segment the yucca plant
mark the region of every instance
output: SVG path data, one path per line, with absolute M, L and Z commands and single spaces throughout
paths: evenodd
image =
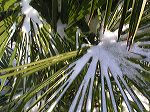
M 44 112 L 48 111 L 61 112 L 80 112 L 84 111 L 89 112 L 108 112 L 124 112 L 129 111 L 142 112 L 146 112 L 150 111 L 150 39 L 150 2 L 147 0 L 0 0 L 0 82 L 0 111 L 9 112 Z

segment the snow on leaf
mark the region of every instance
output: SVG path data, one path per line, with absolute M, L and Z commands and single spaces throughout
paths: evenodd
M 30 19 L 32 21 L 34 28 L 34 29 L 36 33 L 38 29 L 36 24 L 38 24 L 39 27 L 42 27 L 43 23 L 42 25 L 42 20 L 37 11 L 31 6 L 29 4 L 31 0 L 22 0 L 21 3 L 22 8 L 22 12 L 25 16 L 24 22 L 22 28 L 22 30 L 24 33 L 28 33 L 31 29 L 29 28 L 31 28 L 30 23 Z
M 81 71 L 84 67 L 90 60 L 90 64 L 89 67 L 79 88 L 71 105 L 69 110 L 70 112 L 75 111 L 75 108 L 77 109 L 76 111 L 81 112 L 82 107 L 85 99 L 85 92 L 88 90 L 89 91 L 87 99 L 86 110 L 89 112 L 91 111 L 92 91 L 95 74 L 95 73 L 97 69 L 98 62 L 100 66 L 101 92 L 102 96 L 103 96 L 101 100 L 102 104 L 102 109 L 103 111 L 107 111 L 106 102 L 105 83 L 107 83 L 113 107 L 116 112 L 117 112 L 117 105 L 114 96 L 114 91 L 112 88 L 112 84 L 110 78 L 111 77 L 113 77 L 124 99 L 126 105 L 129 111 L 132 111 L 132 107 L 131 107 L 129 99 L 124 90 L 125 89 L 129 94 L 133 100 L 138 106 L 142 112 L 145 108 L 141 102 L 136 99 L 137 96 L 135 94 L 133 90 L 131 90 L 123 76 L 127 76 L 130 79 L 134 80 L 138 83 L 141 83 L 138 79 L 144 80 L 140 74 L 142 74 L 139 72 L 143 71 L 147 73 L 148 74 L 150 74 L 150 71 L 147 70 L 140 65 L 129 60 L 129 59 L 133 59 L 141 61 L 148 61 L 149 63 L 150 57 L 150 53 L 148 49 L 144 49 L 144 47 L 139 47 L 146 44 L 150 45 L 150 41 L 146 42 L 138 42 L 134 44 L 130 51 L 129 52 L 126 48 L 126 42 L 124 41 L 120 42 L 116 42 L 117 36 L 118 35 L 111 33 L 113 32 L 106 31 L 103 35 L 101 34 L 102 38 L 100 43 L 96 46 L 91 47 L 82 57 L 73 63 L 74 67 L 72 68 L 73 72 L 71 73 L 69 77 L 64 84 L 60 87 L 59 91 L 66 85 L 67 85 L 63 91 L 59 96 L 60 96 L 56 101 L 58 102 L 61 98 L 66 90 L 80 73 Z M 57 103 L 55 101 L 50 108 L 49 112 L 54 108 Z M 123 89 L 122 85 L 123 83 L 124 87 Z M 89 90 L 87 87 L 89 84 Z M 103 79 L 105 78 L 106 80 Z
M 30 45 L 31 37 L 33 38 L 33 35 L 30 35 L 35 33 L 35 36 L 37 36 L 38 32 L 38 26 L 40 29 L 43 25 L 43 21 L 38 12 L 31 6 L 30 6 L 29 2 L 30 4 L 31 0 L 21 0 L 20 4 L 21 8 L 21 12 L 24 16 L 22 27 L 21 26 L 22 30 L 21 29 L 22 33 L 22 41 L 20 45 L 21 49 L 20 47 L 19 57 L 19 61 L 23 60 L 22 59 L 23 54 L 25 56 L 24 61 L 25 62 L 21 62 L 23 63 L 21 64 L 28 63 L 31 61 L 30 56 L 30 47 L 31 49 Z M 32 32 L 31 31 L 31 21 L 33 26 L 34 32 L 34 33 Z M 26 48 L 23 47 L 26 46 Z

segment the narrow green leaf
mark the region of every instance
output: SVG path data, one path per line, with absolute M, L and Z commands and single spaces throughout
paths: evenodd
M 130 100 L 130 102 L 132 106 L 137 112 L 141 112 L 141 111 L 137 105 L 136 104 L 136 103 Z M 143 112 L 147 112 L 144 108 Z
M 144 10 L 147 0 L 139 0 L 137 4 L 137 1 L 135 2 L 133 12 L 131 16 L 130 24 L 133 25 L 131 27 L 129 26 L 130 27 L 129 30 L 130 28 L 129 35 L 127 44 L 127 48 L 128 46 L 129 48 L 128 50 L 129 50 L 132 44 L 134 40 L 136 33 L 138 29 L 138 27 L 140 23 L 142 16 L 142 15 L 144 11 Z
M 7 78 L 2 78 L 1 81 L 0 90 L 1 92 L 5 84 Z
M 13 100 L 12 99 L 18 88 L 19 84 L 21 80 L 20 76 L 19 78 L 18 76 L 15 82 L 14 80 L 13 88 L 10 94 L 9 101 L 9 102 Z
M 120 15 L 121 17 L 123 7 L 123 3 L 122 2 L 118 2 L 117 6 L 114 11 L 114 13 L 113 11 L 111 15 L 110 16 L 110 21 L 107 27 L 107 29 L 111 30 L 112 27 L 116 26 L 117 28 L 116 23 L 118 23 L 118 20 L 120 20 Z
M 123 11 L 121 17 L 121 21 L 119 26 L 118 35 L 118 40 L 119 40 L 122 30 L 124 23 L 124 22 L 126 18 L 126 13 L 128 9 L 128 7 L 130 0 L 125 0 L 124 2 Z
M 1 75 L 0 78 L 4 78 L 12 76 L 14 76 L 24 73 L 23 77 L 31 74 L 38 71 L 48 67 L 48 66 L 52 66 L 50 65 L 55 64 L 59 62 L 64 60 L 69 59 L 76 56 L 77 55 L 77 51 L 71 51 L 73 52 L 65 53 L 64 53 L 60 55 L 52 57 L 42 60 L 35 62 L 33 62 L 29 64 L 19 66 L 15 67 L 13 67 L 5 69 L 0 70 L 0 73 L 4 73 L 6 74 L 5 75 Z M 5 72 L 9 72 L 11 73 L 7 73 L 9 74 L 5 73 Z M 17 70 L 19 71 L 14 71 L 12 70 Z M 20 70 L 17 69 L 22 69 Z M 9 71 L 13 71 L 11 72 Z
M 91 2 L 93 3 L 91 3 L 90 16 L 88 21 L 88 25 L 89 25 L 94 13 L 97 1 L 98 0 L 92 0 Z
M 107 0 L 106 10 L 104 18 L 104 32 L 105 30 L 105 29 L 108 23 L 108 21 L 111 11 L 112 4 L 113 0 Z
M 56 31 L 56 27 L 57 21 L 58 17 L 57 19 L 58 13 L 58 4 L 57 0 L 52 0 L 52 23 L 55 31 Z
M 8 38 L 6 39 L 5 40 L 0 47 L 0 59 L 1 59 L 4 53 L 5 49 L 6 46 L 8 42 Z
M 13 64 L 13 62 L 15 58 L 17 52 L 18 44 L 17 42 L 14 49 L 14 50 L 11 57 L 10 58 L 9 66 L 12 66 Z

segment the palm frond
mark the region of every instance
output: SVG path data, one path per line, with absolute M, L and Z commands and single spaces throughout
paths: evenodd
M 149 31 L 150 21 L 149 6 L 150 2 L 146 0 L 42 0 L 0 0 L 0 111 L 8 111 L 16 112 L 29 111 L 33 112 L 38 111 L 70 112 L 77 111 L 97 112 L 102 111 L 107 112 L 123 112 L 130 111 L 145 112 L 149 111 L 150 91 L 150 35 Z
M 67 80 L 65 82 L 54 94 L 55 96 L 51 98 L 52 101 L 52 98 L 57 97 L 56 98 L 50 107 L 48 111 L 52 111 L 54 107 L 58 104 L 58 101 L 60 101 L 65 93 L 69 88 L 74 81 L 76 81 L 76 78 L 83 74 L 80 73 L 86 65 L 87 63 L 88 67 L 86 73 L 84 75 L 79 87 L 76 91 L 76 94 L 73 101 L 72 102 L 69 110 L 70 112 L 75 111 L 80 111 L 85 108 L 86 111 L 93 111 L 92 109 L 96 108 L 97 107 L 92 107 L 93 96 L 92 94 L 95 77 L 99 77 L 99 81 L 96 84 L 101 86 L 100 93 L 102 97 L 98 99 L 101 106 L 101 111 L 106 111 L 109 109 L 106 104 L 107 98 L 108 97 L 108 101 L 110 100 L 112 102 L 111 104 L 115 111 L 119 110 L 117 102 L 115 101 L 116 97 L 114 94 L 115 93 L 119 91 L 123 98 L 129 110 L 129 111 L 133 111 L 133 106 L 132 106 L 128 96 L 126 95 L 126 91 L 131 97 L 131 98 L 140 111 L 146 111 L 146 109 L 138 98 L 133 89 L 127 84 L 129 78 L 130 80 L 134 80 L 135 83 L 139 85 L 138 87 L 142 88 L 143 86 L 148 88 L 148 84 L 146 83 L 144 78 L 141 73 L 142 72 L 148 74 L 150 74 L 149 68 L 145 68 L 144 65 L 142 67 L 142 63 L 146 61 L 149 62 L 150 56 L 149 51 L 150 50 L 141 48 L 138 46 L 143 46 L 147 44 L 150 45 L 150 42 L 147 42 L 135 43 L 134 47 L 132 48 L 130 52 L 126 50 L 126 42 L 119 42 L 117 43 L 113 41 L 115 40 L 110 41 L 112 37 L 106 37 L 104 32 L 104 39 L 100 44 L 89 49 L 86 54 L 85 54 L 79 59 L 76 62 L 72 63 L 74 66 L 71 70 L 69 67 L 70 70 L 66 76 L 70 75 L 69 76 Z M 100 71 L 99 76 L 95 76 L 96 72 L 96 71 Z M 138 62 L 130 61 L 130 59 L 134 60 L 138 60 Z M 114 79 L 115 83 L 115 84 L 110 80 Z M 148 94 L 148 93 L 146 95 L 150 96 Z M 109 93 L 109 97 L 107 96 Z M 147 97 L 148 99 L 149 101 L 149 97 Z M 125 78 L 126 76 L 128 79 Z M 117 40 L 117 35 L 116 38 Z

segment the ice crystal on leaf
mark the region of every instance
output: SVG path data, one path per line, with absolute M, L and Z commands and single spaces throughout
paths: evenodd
M 142 103 L 138 100 L 137 101 L 137 97 L 134 92 L 129 86 L 126 81 L 124 77 L 125 76 L 137 82 L 137 84 L 141 84 L 142 80 L 144 80 L 142 77 L 141 72 L 145 72 L 146 74 L 150 74 L 150 70 L 145 68 L 140 65 L 140 64 L 133 61 L 131 60 L 136 60 L 139 62 L 150 61 L 150 50 L 147 49 L 141 46 L 150 45 L 150 41 L 146 42 L 138 42 L 134 44 L 130 50 L 130 51 L 127 50 L 126 45 L 126 41 L 116 42 L 117 37 L 116 33 L 110 32 L 111 31 L 107 31 L 103 34 L 101 34 L 101 42 L 96 46 L 94 46 L 87 50 L 87 53 L 85 54 L 79 59 L 71 64 L 68 69 L 69 69 L 71 68 L 70 72 L 65 75 L 64 77 L 69 77 L 61 87 L 56 91 L 55 95 L 57 95 L 63 88 L 63 91 L 51 106 L 49 110 L 50 111 L 54 108 L 57 103 L 61 98 L 72 83 L 77 77 L 77 76 L 81 75 L 80 73 L 84 67 L 88 64 L 89 64 L 89 66 L 80 86 L 76 93 L 76 94 L 70 108 L 69 112 L 75 111 L 80 112 L 82 109 L 83 103 L 85 99 L 86 92 L 88 89 L 88 95 L 86 98 L 86 112 L 90 112 L 92 107 L 92 99 L 93 85 L 96 71 L 99 69 L 100 73 L 99 77 L 101 81 L 101 95 L 103 96 L 101 100 L 102 104 L 101 109 L 105 112 L 107 111 L 106 96 L 106 90 L 105 84 L 107 83 L 108 88 L 109 90 L 109 94 L 111 98 L 112 104 L 114 108 L 114 111 L 117 112 L 118 109 L 115 99 L 114 91 L 112 87 L 112 83 L 110 78 L 113 78 L 116 83 L 117 86 L 124 99 L 126 105 L 129 111 L 133 111 L 125 91 L 127 91 L 135 103 L 139 106 L 142 112 L 145 108 Z M 52 100 L 55 96 L 51 99 Z

